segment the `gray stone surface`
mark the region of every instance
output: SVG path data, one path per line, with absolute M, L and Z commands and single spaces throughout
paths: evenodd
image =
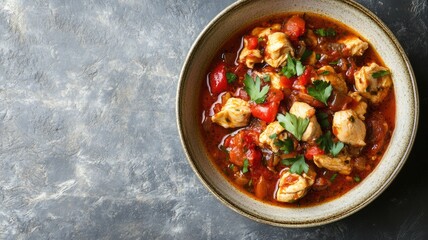
M 204 188 L 189 166 L 181 147 L 175 122 L 175 96 L 179 73 L 184 59 L 193 41 L 206 24 L 233 0 L 168 0 L 164 1 L 110 0 L 1 0 L 0 8 L 0 239 L 293 239 L 428 239 L 428 222 L 427 161 L 422 157 L 428 141 L 422 135 L 427 132 L 427 127 L 420 126 L 417 142 L 408 161 L 396 180 L 378 199 L 359 212 L 343 220 L 321 227 L 305 229 L 288 229 L 274 227 L 258 223 L 241 216 L 224 206 Z M 428 12 L 426 0 L 400 1 L 358 0 L 364 5 L 376 13 L 391 29 L 401 42 L 411 61 L 417 77 L 421 99 L 421 126 L 427 120 L 426 64 L 428 60 Z

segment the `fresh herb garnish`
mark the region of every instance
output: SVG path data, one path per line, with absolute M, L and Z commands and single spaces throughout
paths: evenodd
M 301 61 L 293 59 L 290 55 L 287 55 L 287 64 L 282 68 L 281 73 L 288 78 L 289 78 L 293 76 L 299 76 L 304 73 L 305 68 L 302 64 Z
M 330 71 L 324 70 L 326 71 L 321 72 L 320 75 L 326 75 L 330 74 Z
M 337 60 L 329 62 L 330 65 L 337 65 L 339 62 L 339 60 Z
M 332 28 L 326 28 L 328 29 L 322 28 L 318 29 L 317 28 L 314 32 L 318 35 L 324 37 L 333 37 L 337 35 L 336 31 Z
M 228 167 L 230 168 L 228 169 L 233 169 L 234 168 L 234 164 L 232 163 L 231 164 L 230 163 Z
M 258 40 L 258 42 L 260 42 L 264 41 L 263 37 L 259 37 Z
M 344 147 L 344 143 L 339 141 L 340 142 L 334 143 L 333 144 L 330 150 L 330 152 L 335 158 L 338 155 L 343 148 Z
M 308 94 L 315 98 L 316 99 L 322 102 L 326 105 L 327 105 L 327 101 L 330 96 L 332 91 L 332 87 L 330 83 L 325 81 L 319 80 L 315 80 L 313 83 L 314 86 L 308 88 Z
M 309 50 L 310 49 L 305 49 L 305 50 L 300 59 L 301 62 L 302 60 L 302 62 L 306 60 L 308 57 L 312 55 L 313 51 Z
M 390 72 L 386 70 L 380 70 L 380 71 L 373 73 L 372 76 L 374 78 L 379 78 L 390 74 Z
M 281 148 L 279 149 L 284 152 L 286 154 L 288 154 L 294 150 L 294 144 L 292 139 L 288 138 L 283 141 L 278 139 L 278 140 L 274 142 L 275 145 Z
M 322 149 L 325 151 L 330 153 L 335 157 L 338 155 L 343 148 L 344 147 L 344 143 L 339 141 L 338 143 L 333 142 L 332 135 L 330 131 L 327 131 L 326 133 L 319 137 L 316 141 L 316 142 L 320 147 Z
M 266 82 L 270 82 L 271 81 L 270 76 L 271 75 L 264 75 L 263 77 L 263 81 Z
M 233 73 L 229 72 L 227 72 L 226 75 L 227 81 L 228 83 L 232 83 L 236 81 L 237 77 L 237 75 Z
M 337 173 L 334 173 L 330 178 L 330 182 L 333 182 L 337 176 Z
M 330 123 L 328 119 L 328 114 L 324 112 L 320 112 L 316 114 L 316 117 L 320 125 L 323 129 L 329 129 L 330 127 Z
M 321 58 L 321 54 L 317 53 L 316 54 L 316 60 L 320 60 Z
M 355 182 L 360 182 L 361 180 L 362 179 L 358 176 L 354 176 L 354 178 L 353 178 Z
M 246 74 L 245 76 L 244 83 L 245 87 L 244 88 L 250 97 L 252 101 L 256 102 L 258 104 L 263 103 L 269 90 L 269 86 L 268 85 L 264 86 L 260 91 L 260 88 L 261 82 L 259 77 L 257 75 L 255 81 L 252 79 L 250 75 Z
M 294 158 L 283 159 L 281 162 L 283 164 L 287 166 L 291 166 L 289 171 L 291 172 L 289 173 L 295 173 L 300 175 L 303 172 L 307 173 L 309 169 L 309 165 L 306 163 L 304 158 L 303 155 L 299 155 Z
M 277 134 L 275 133 L 269 136 L 270 139 L 275 139 L 277 136 Z
M 277 118 L 282 127 L 284 127 L 287 131 L 291 133 L 300 141 L 304 132 L 309 124 L 309 118 L 300 118 L 296 116 L 293 114 L 287 112 L 286 115 L 280 114 L 278 114 Z
M 247 158 L 246 158 L 243 163 L 242 173 L 247 173 L 248 171 L 249 162 Z

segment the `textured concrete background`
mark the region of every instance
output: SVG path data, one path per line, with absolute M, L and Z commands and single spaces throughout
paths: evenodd
M 283 229 L 258 223 L 241 216 L 224 206 L 205 189 L 190 168 L 181 147 L 175 122 L 175 95 L 179 73 L 184 59 L 192 43 L 204 26 L 233 0 L 169 0 L 163 1 L 141 0 L 2 0 L 0 7 L 0 239 L 286 239 L 428 239 L 428 197 L 427 184 L 428 164 L 423 150 L 428 144 L 423 135 L 427 133 L 428 87 L 426 82 L 428 55 L 428 17 L 427 0 L 357 0 L 376 13 L 391 29 L 401 42 L 411 61 L 417 76 L 421 100 L 421 114 L 419 134 L 410 158 L 395 181 L 380 197 L 363 210 L 341 221 L 321 227 L 306 229 Z

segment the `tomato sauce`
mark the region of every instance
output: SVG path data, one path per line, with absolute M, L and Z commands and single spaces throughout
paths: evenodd
M 395 124 L 395 99 L 393 86 L 389 86 L 388 94 L 375 104 L 372 96 L 362 93 L 356 86 L 356 73 L 361 72 L 363 67 L 373 63 L 384 67 L 383 61 L 370 44 L 362 55 L 353 55 L 350 48 L 340 40 L 352 35 L 368 43 L 364 38 L 343 24 L 320 15 L 303 13 L 291 13 L 258 21 L 229 39 L 216 56 L 207 72 L 200 96 L 201 130 L 206 148 L 215 166 L 235 187 L 260 201 L 276 205 L 292 207 L 308 206 L 323 203 L 341 196 L 364 180 L 376 167 L 389 143 Z M 317 122 L 323 122 L 318 113 L 324 113 L 329 127 L 322 126 L 322 135 L 306 141 L 300 140 L 287 129 L 269 136 L 278 146 L 287 140 L 280 139 L 279 135 L 285 136 L 293 146 L 291 152 L 284 150 L 275 151 L 274 147 L 262 143 L 260 137 L 272 122 L 279 120 L 278 115 L 290 113 L 291 108 L 295 102 L 303 102 L 315 109 Z M 283 69 L 289 66 L 287 60 L 277 67 L 268 64 L 266 59 L 276 54 L 268 52 L 271 35 L 263 36 L 253 34 L 256 27 L 265 29 L 271 28 L 270 35 L 278 32 L 285 33 L 294 51 L 294 57 L 287 56 L 305 67 L 301 74 L 286 77 Z M 356 106 L 362 102 L 367 103 L 367 108 L 361 119 L 366 129 L 365 146 L 359 146 L 340 138 L 339 130 L 332 128 L 333 117 L 337 112 L 351 109 L 356 113 Z M 345 174 L 328 166 L 317 166 L 311 155 L 306 154 L 310 148 L 315 149 L 315 155 L 322 154 L 334 159 L 334 149 L 322 149 L 321 137 L 326 136 L 328 131 L 332 135 L 331 140 L 337 148 L 342 142 L 344 146 L 337 156 L 348 157 L 344 164 L 352 166 L 350 172 Z M 247 107 L 251 113 L 244 126 L 236 127 L 223 127 L 218 120 L 213 121 L 213 116 L 225 110 L 230 98 L 236 98 Z M 340 92 L 332 80 L 328 83 L 334 88 L 325 103 L 314 96 L 310 89 L 315 87 L 314 79 L 323 78 L 323 74 L 335 74 L 345 81 L 348 92 Z M 307 186 L 291 201 L 280 200 L 279 191 L 286 191 L 279 186 L 281 177 L 286 182 L 294 183 L 300 178 L 305 179 Z M 259 75 L 260 93 L 266 85 L 270 91 L 256 102 L 247 86 L 249 77 L 256 82 Z M 285 164 L 290 159 L 296 163 L 300 156 L 304 161 L 303 167 L 307 166 L 309 170 L 295 171 L 292 165 Z M 280 89 L 275 94 L 273 79 L 278 75 L 280 80 Z M 237 116 L 231 114 L 223 122 L 227 125 L 233 123 Z M 260 51 L 260 57 L 255 57 L 257 53 L 241 56 L 244 51 Z M 318 70 L 328 65 L 334 69 L 334 73 Z M 362 95 L 361 100 L 350 97 L 354 91 Z M 246 63 L 253 58 L 257 60 L 252 68 Z M 393 78 L 393 69 L 383 71 L 389 75 Z M 304 59 L 305 52 L 313 52 L 308 59 Z M 243 107 L 234 109 L 238 112 L 247 108 Z M 383 76 L 375 81 L 386 81 Z M 384 87 L 377 87 L 379 92 L 384 91 Z M 379 93 L 375 91 L 371 93 L 374 97 Z M 280 24 L 277 30 L 274 24 Z M 267 110 L 263 113 L 263 105 Z

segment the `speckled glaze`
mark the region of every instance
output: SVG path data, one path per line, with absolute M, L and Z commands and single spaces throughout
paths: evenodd
M 307 227 L 321 225 L 341 219 L 357 211 L 367 205 L 383 192 L 396 176 L 405 162 L 412 147 L 417 128 L 419 113 L 419 102 L 417 88 L 413 71 L 405 53 L 400 45 L 389 29 L 372 12 L 352 1 L 326 0 L 308 0 L 304 1 L 296 0 L 256 0 L 252 1 L 239 1 L 233 4 L 223 11 L 212 20 L 200 35 L 192 47 L 184 64 L 181 74 L 177 92 L 177 120 L 182 143 L 190 164 L 205 186 L 222 202 L 235 211 L 254 220 L 278 226 L 291 227 Z M 352 28 L 368 40 L 391 70 L 393 77 L 396 100 L 396 124 L 389 147 L 386 151 L 382 160 L 370 175 L 356 187 L 338 199 L 316 206 L 300 208 L 283 208 L 266 204 L 251 198 L 234 188 L 216 169 L 210 160 L 204 147 L 199 129 L 200 119 L 198 96 L 201 89 L 201 81 L 205 81 L 206 71 L 215 54 L 228 38 L 232 34 L 260 18 L 285 12 L 312 12 L 322 14 L 338 20 Z

